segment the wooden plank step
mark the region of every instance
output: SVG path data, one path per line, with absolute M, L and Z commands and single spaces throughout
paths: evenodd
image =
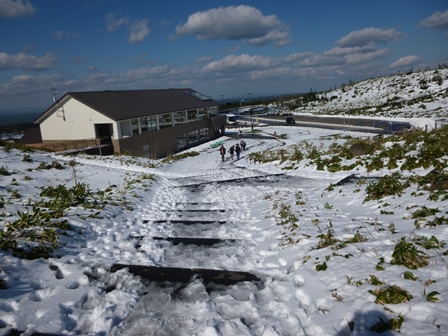
M 163 240 L 171 242 L 174 245 L 183 244 L 190 245 L 194 245 L 211 246 L 216 244 L 225 243 L 233 243 L 236 241 L 233 239 L 228 239 L 206 238 L 200 238 L 180 237 L 152 237 L 152 239 L 157 240 Z
M 137 265 L 113 264 L 110 270 L 112 272 L 127 268 L 130 273 L 141 277 L 144 279 L 160 283 L 167 282 L 187 283 L 195 276 L 199 276 L 203 280 L 205 285 L 213 284 L 226 285 L 233 285 L 237 283 L 246 281 L 253 282 L 261 282 L 260 278 L 248 272 L 235 271 L 219 270 L 208 269 L 190 268 L 160 267 L 154 266 Z
M 19 336 L 26 333 L 24 332 L 26 331 L 20 331 L 16 329 L 12 329 L 4 336 Z M 36 336 L 61 336 L 61 334 L 53 334 L 37 332 L 34 332 L 30 334 L 28 333 L 25 335 Z
M 163 210 L 161 211 L 168 212 L 185 212 L 192 213 L 196 212 L 205 213 L 220 212 L 224 212 L 227 210 L 223 209 L 171 209 L 167 210 Z
M 177 205 L 212 205 L 217 203 L 207 202 L 176 202 Z
M 152 222 L 155 223 L 165 223 L 182 224 L 186 225 L 203 224 L 222 224 L 226 223 L 226 221 L 214 220 L 156 220 Z
M 288 176 L 283 173 L 276 173 L 272 174 L 260 175 L 255 176 L 241 177 L 230 179 L 213 181 L 197 183 L 192 184 L 182 185 L 176 186 L 176 188 L 190 188 L 195 189 L 199 187 L 203 187 L 207 185 L 214 184 L 221 184 L 232 183 L 239 182 L 237 183 L 250 182 L 262 182 L 263 184 L 267 178 L 276 177 L 282 177 L 289 178 Z M 269 182 L 271 181 L 266 181 L 267 182 L 271 183 Z

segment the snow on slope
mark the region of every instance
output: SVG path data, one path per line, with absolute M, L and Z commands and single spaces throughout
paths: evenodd
M 293 111 L 299 113 L 305 113 L 329 115 L 347 113 L 357 115 L 361 114 L 379 117 L 399 117 L 414 118 L 419 117 L 424 118 L 443 119 L 448 118 L 448 68 L 430 70 L 369 79 L 342 87 L 332 91 L 316 95 L 321 99 L 300 105 L 297 99 L 286 103 L 294 107 Z

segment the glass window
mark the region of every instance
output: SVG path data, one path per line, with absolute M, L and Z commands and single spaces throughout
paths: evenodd
M 197 121 L 198 119 L 197 111 L 195 110 L 188 110 L 187 113 L 187 121 L 189 122 L 193 121 Z
M 199 137 L 201 141 L 202 140 L 208 139 L 208 129 L 206 128 L 202 128 L 204 129 L 200 129 L 199 133 Z
M 171 113 L 166 114 L 160 115 L 158 117 L 159 123 L 159 127 L 160 129 L 173 126 L 172 125 L 172 117 Z
M 178 112 L 174 113 L 174 119 L 175 125 L 180 124 L 186 123 L 186 112 L 184 111 L 180 112 Z
M 148 118 L 141 118 L 140 121 L 141 127 L 141 131 L 142 133 L 147 132 L 149 131 L 148 122 Z
M 157 130 L 157 117 L 155 116 L 151 116 L 147 118 L 148 120 L 148 129 L 151 131 Z
M 119 122 L 121 133 L 121 137 L 124 138 L 132 136 L 131 125 L 130 121 Z
M 196 131 L 192 131 L 188 133 L 189 140 L 189 144 L 192 144 L 198 142 L 199 139 L 198 134 L 198 130 L 194 130 Z
M 218 107 L 216 106 L 212 106 L 214 107 L 210 107 L 209 106 L 208 111 L 209 116 L 213 116 L 218 114 Z
M 139 120 L 137 119 L 132 119 L 131 122 L 132 135 L 136 135 L 140 134 L 139 129 Z
M 143 134 L 145 132 L 157 130 L 157 120 L 156 116 L 152 116 L 148 117 L 145 117 L 140 119 L 140 123 L 141 131 Z
M 181 134 L 177 136 L 177 149 L 181 149 L 185 147 L 186 147 L 186 136 L 185 134 Z
M 198 112 L 198 118 L 199 120 L 205 118 L 207 118 L 207 109 L 203 108 L 201 109 L 199 109 Z

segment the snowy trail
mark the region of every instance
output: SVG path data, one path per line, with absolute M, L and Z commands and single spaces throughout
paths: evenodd
M 253 271 L 263 279 L 264 283 L 261 289 L 257 284 L 245 282 L 208 291 L 200 279 L 193 279 L 185 286 L 166 284 L 162 287 L 150 282 L 143 283 L 143 295 L 136 301 L 135 310 L 128 312 L 126 317 L 112 332 L 118 335 L 133 335 L 146 334 L 153 335 L 237 335 L 269 335 L 314 335 L 310 317 L 307 312 L 313 305 L 303 291 L 290 289 L 302 286 L 304 280 L 300 277 L 288 277 L 277 270 L 286 266 L 284 261 L 276 259 L 276 252 L 270 251 L 269 246 L 255 254 L 255 244 L 262 244 L 268 231 L 264 231 L 255 224 L 260 217 L 258 206 L 264 196 L 273 191 L 271 187 L 265 187 L 262 180 L 273 178 L 264 173 L 235 166 L 230 161 L 224 167 L 220 164 L 213 170 L 208 169 L 207 174 L 193 175 L 180 179 L 163 179 L 152 198 L 151 204 L 145 209 L 141 209 L 141 218 L 136 220 L 147 224 L 147 229 L 141 229 L 137 250 L 146 254 L 153 265 L 161 266 Z M 211 247 L 180 244 L 176 246 L 167 241 L 153 241 L 153 237 L 184 237 L 234 239 L 234 243 L 226 243 Z M 189 225 L 170 222 L 187 218 L 191 221 L 200 220 L 221 221 L 221 223 Z M 250 178 L 242 183 L 234 180 L 239 178 Z M 229 180 L 223 180 L 223 168 L 225 173 Z M 262 178 L 251 180 L 255 175 Z M 215 181 L 219 175 L 220 181 Z

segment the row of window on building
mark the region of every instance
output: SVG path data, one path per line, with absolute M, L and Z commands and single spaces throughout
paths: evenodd
M 201 129 L 188 132 L 188 134 L 179 134 L 177 137 L 177 149 L 179 150 L 183 149 L 187 147 L 187 145 L 192 145 L 198 142 L 207 140 L 209 137 L 208 130 L 207 128 L 203 128 Z M 151 157 L 150 149 L 150 145 L 148 144 L 144 144 L 146 145 L 143 145 L 144 156 L 147 157 Z M 188 138 L 188 142 L 187 144 L 187 140 Z
M 188 137 L 188 145 L 190 145 L 194 144 L 198 142 L 207 140 L 209 137 L 208 131 L 207 127 L 202 129 L 196 130 L 188 132 L 188 136 L 187 134 L 181 134 L 177 136 L 177 149 L 182 149 L 186 147 L 187 145 L 187 135 Z
M 120 122 L 121 137 L 127 137 L 137 135 L 146 132 L 153 131 L 177 125 L 195 121 L 218 115 L 218 109 L 217 105 L 212 107 L 168 113 L 157 115 L 138 118 Z

